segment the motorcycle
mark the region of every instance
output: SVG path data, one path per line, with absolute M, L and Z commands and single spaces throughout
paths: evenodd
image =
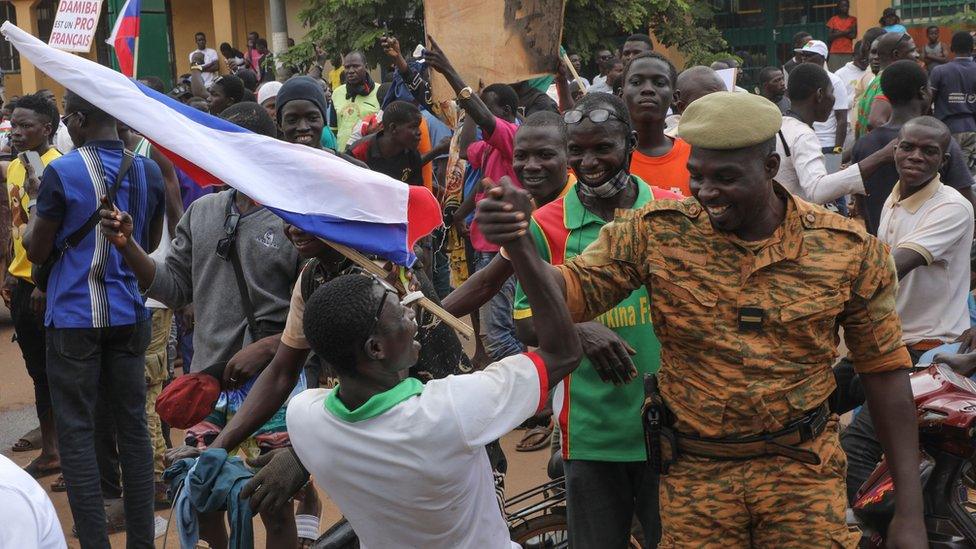
M 938 549 L 976 548 L 976 480 L 976 383 L 958 374 L 947 365 L 933 364 L 917 368 L 911 376 L 912 391 L 917 409 L 921 457 L 919 468 L 924 504 L 924 518 L 930 547 Z M 849 516 L 849 525 L 862 531 L 861 548 L 884 548 L 885 533 L 894 513 L 894 485 L 887 462 L 883 459 L 859 490 Z

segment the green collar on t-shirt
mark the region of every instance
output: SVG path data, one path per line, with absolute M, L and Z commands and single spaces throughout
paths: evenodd
M 389 390 L 374 395 L 362 405 L 351 412 L 338 397 L 339 386 L 338 385 L 330 392 L 325 401 L 325 408 L 339 419 L 351 423 L 367 420 L 378 416 L 386 412 L 398 404 L 413 396 L 420 394 L 423 390 L 423 384 L 415 378 L 408 377 Z

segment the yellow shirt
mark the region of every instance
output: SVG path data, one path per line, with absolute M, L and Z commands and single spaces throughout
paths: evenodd
M 332 90 L 338 89 L 342 84 L 342 80 L 341 78 L 344 72 L 344 67 L 340 66 L 331 70 L 327 74 L 327 80 L 329 83 Z
M 380 107 L 377 92 L 378 86 L 374 85 L 369 96 L 355 96 L 351 99 L 346 98 L 346 84 L 335 89 L 332 97 L 337 116 L 338 129 L 337 136 L 337 144 L 339 151 L 345 151 L 348 146 L 355 125 L 366 117 L 379 111 Z
M 12 228 L 13 258 L 8 269 L 13 276 L 31 282 L 31 264 L 28 260 L 22 242 L 22 235 L 27 226 L 29 198 L 23 189 L 26 178 L 26 171 L 20 159 L 15 157 L 10 163 L 7 170 L 7 189 L 10 202 Z M 41 158 L 42 164 L 45 166 L 62 155 L 52 146 Z M 37 174 L 39 178 L 41 174 Z

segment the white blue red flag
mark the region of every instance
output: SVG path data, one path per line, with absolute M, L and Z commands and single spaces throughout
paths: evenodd
M 292 224 L 312 234 L 346 245 L 364 253 L 379 255 L 402 265 L 411 265 L 415 259 L 412 245 L 442 223 L 439 204 L 431 192 L 424 187 L 407 185 L 388 176 L 353 165 L 325 151 L 256 134 L 176 101 L 93 61 L 52 48 L 8 21 L 0 27 L 0 31 L 20 54 L 57 82 L 113 116 L 144 136 L 201 185 L 226 184 L 239 190 Z
M 126 76 L 134 77 L 137 63 L 137 50 L 140 27 L 140 12 L 141 0 L 126 0 L 116 20 L 110 37 L 105 41 L 114 47 L 121 72 Z

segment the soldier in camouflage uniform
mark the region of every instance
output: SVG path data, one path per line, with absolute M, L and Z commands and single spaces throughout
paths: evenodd
M 777 107 L 756 95 L 721 92 L 697 100 L 684 112 L 678 133 L 694 147 L 688 163 L 694 197 L 679 201 L 654 201 L 639 210 L 620 211 L 585 252 L 553 270 L 577 322 L 594 319 L 642 284 L 650 291 L 652 321 L 661 345 L 660 394 L 672 413 L 678 448 L 676 460 L 661 480 L 660 509 L 663 531 L 660 547 L 854 547 L 858 536 L 845 528 L 845 457 L 839 444 L 837 418 L 827 414 L 824 403 L 835 387 L 831 366 L 836 357 L 839 324 L 864 384 L 873 416 L 898 486 L 896 516 L 888 532 L 888 547 L 926 547 L 917 465 L 918 453 L 914 408 L 906 369 L 912 364 L 901 340 L 900 322 L 895 311 L 896 272 L 886 247 L 853 222 L 792 196 L 772 180 L 780 162 L 772 141 L 782 122 Z M 525 235 L 528 206 L 523 193 L 505 185 L 479 207 L 478 220 L 486 235 L 501 244 Z

